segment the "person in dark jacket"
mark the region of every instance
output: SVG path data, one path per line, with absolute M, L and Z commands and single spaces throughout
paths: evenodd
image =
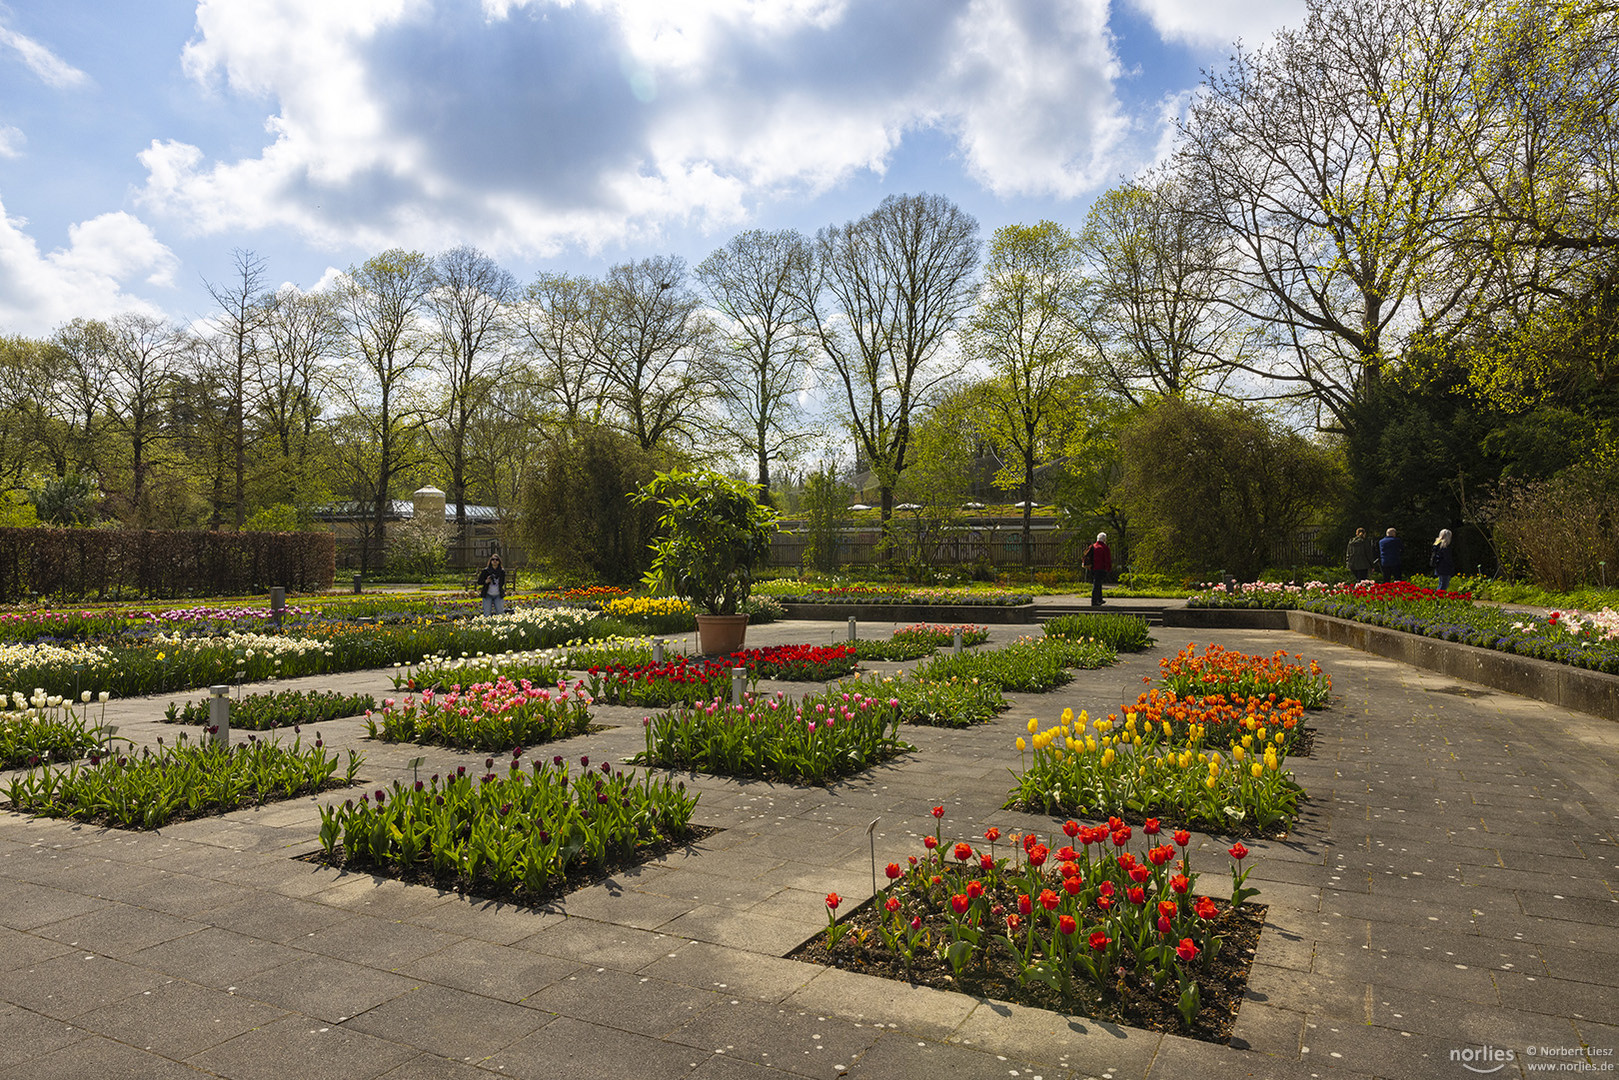
M 1370 579 L 1375 559 L 1372 543 L 1367 535 L 1364 526 L 1356 529 L 1355 535 L 1348 543 L 1346 550 L 1346 564 L 1352 583 Z
M 1452 545 L 1453 533 L 1447 528 L 1440 531 L 1431 549 L 1430 561 L 1433 574 L 1438 580 L 1438 590 L 1448 591 L 1450 581 L 1455 573 L 1455 563 Z
M 1396 534 L 1395 528 L 1390 527 L 1385 536 L 1378 542 L 1379 562 L 1381 570 L 1381 580 L 1385 583 L 1401 579 L 1402 542 Z
M 485 568 L 480 571 L 476 581 L 476 587 L 482 599 L 483 615 L 499 614 L 504 612 L 504 600 L 506 588 L 506 577 L 499 554 L 492 554 Z
M 1092 606 L 1101 606 L 1105 603 L 1102 593 L 1102 584 L 1105 575 L 1111 571 L 1111 552 L 1106 542 L 1107 538 L 1106 532 L 1098 533 L 1094 543 L 1087 548 L 1082 557 L 1082 566 L 1089 572 L 1092 583 Z

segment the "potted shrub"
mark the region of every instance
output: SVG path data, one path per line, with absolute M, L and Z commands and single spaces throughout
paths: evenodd
M 655 475 L 635 496 L 637 502 L 654 502 L 662 509 L 658 523 L 660 538 L 651 545 L 655 558 L 645 580 L 654 591 L 675 594 L 689 600 L 697 613 L 699 648 L 706 654 L 727 654 L 740 648 L 745 638 L 747 615 L 738 611 L 751 592 L 754 566 L 766 560 L 777 517 L 775 510 L 757 503 L 754 486 L 709 470 L 687 471 L 675 469 Z

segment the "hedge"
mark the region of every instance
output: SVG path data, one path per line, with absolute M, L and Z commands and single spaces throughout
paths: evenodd
M 335 573 L 335 543 L 330 532 L 269 533 L 95 529 L 0 528 L 0 603 L 40 596 L 67 598 L 180 597 L 260 593 L 279 585 L 293 592 L 318 592 L 331 586 Z

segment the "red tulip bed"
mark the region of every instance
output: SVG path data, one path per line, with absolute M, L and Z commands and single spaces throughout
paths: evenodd
M 733 668 L 745 668 L 749 681 L 768 680 L 826 682 L 853 672 L 858 664 L 854 647 L 847 645 L 830 646 L 788 645 L 740 651 L 718 660 L 679 658 L 661 663 L 598 666 L 588 669 L 586 684 L 592 699 L 606 703 L 656 707 L 703 702 L 729 695 Z
M 1199 894 L 1199 873 L 1192 868 L 1189 832 L 1162 835 L 1157 820 L 1148 819 L 1135 846 L 1135 830 L 1116 818 L 1104 825 L 1084 826 L 1069 820 L 1048 843 L 1034 834 L 1002 836 L 992 827 L 977 842 L 943 840 L 939 830 L 923 839 L 923 852 L 886 867 L 888 886 L 875 900 L 839 918 L 844 902 L 836 892 L 826 895 L 828 930 L 797 950 L 793 957 L 873 975 L 1218 1042 L 1228 1042 L 1265 909 L 1247 902 L 1258 890 L 1246 886 L 1248 849 L 1238 841 L 1219 861 L 1230 874 L 1230 890 L 1219 899 Z M 932 809 L 937 823 L 944 807 Z

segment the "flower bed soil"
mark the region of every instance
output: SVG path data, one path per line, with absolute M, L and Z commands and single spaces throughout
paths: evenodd
M 1042 983 L 1021 984 L 1016 963 L 1002 949 L 988 953 L 987 964 L 971 963 L 958 978 L 944 960 L 920 950 L 907 971 L 903 959 L 888 951 L 876 932 L 880 914 L 871 900 L 840 921 L 851 927 L 831 952 L 826 947 L 826 935 L 822 932 L 789 954 L 789 958 L 907 983 L 988 998 L 1224 1044 L 1228 1043 L 1243 996 L 1267 907 L 1247 902 L 1234 912 L 1224 901 L 1213 928 L 1225 941 L 1217 956 L 1198 976 L 1202 1006 L 1188 1032 L 1177 1010 L 1179 987 L 1172 981 L 1158 989 L 1121 965 L 1106 994 L 1077 980 L 1072 1006 L 1065 1008 L 1058 992 Z M 948 918 L 940 912 L 927 921 L 944 928 Z

